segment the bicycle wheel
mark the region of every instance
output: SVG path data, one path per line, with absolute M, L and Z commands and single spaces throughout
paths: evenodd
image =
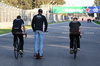
M 76 49 L 74 49 L 74 59 L 76 59 Z
M 16 59 L 18 59 L 19 51 L 19 46 L 17 41 L 15 45 L 16 45 L 14 48 L 14 55 Z M 16 49 L 15 50 L 15 48 L 16 48 Z
M 74 40 L 74 59 L 76 59 L 77 49 L 76 40 Z

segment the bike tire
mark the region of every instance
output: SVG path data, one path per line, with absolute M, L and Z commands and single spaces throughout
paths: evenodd
M 19 45 L 17 43 L 16 46 L 17 50 L 14 50 L 14 53 L 15 59 L 18 59 L 19 53 Z M 15 48 L 15 47 L 14 46 L 14 48 Z
M 74 59 L 76 59 L 76 49 L 74 49 Z
M 73 44 L 74 42 L 74 59 L 76 59 L 77 50 L 77 46 L 76 43 L 77 45 L 76 40 L 74 40 Z

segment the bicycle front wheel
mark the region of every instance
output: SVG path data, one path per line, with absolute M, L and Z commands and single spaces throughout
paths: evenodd
M 15 48 L 14 46 L 14 55 L 16 59 L 18 59 L 19 51 L 19 45 L 17 43 Z
M 75 42 L 74 44 L 74 59 L 76 59 L 77 50 L 77 46 Z

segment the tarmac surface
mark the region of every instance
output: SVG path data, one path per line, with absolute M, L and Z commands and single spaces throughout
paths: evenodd
M 34 34 L 32 30 L 33 29 L 28 29 L 27 32 L 28 36 L 29 37 L 25 38 L 24 50 L 24 54 L 22 59 L 19 55 L 19 58 L 17 59 L 15 59 L 14 55 L 14 51 L 13 51 L 14 49 L 12 45 L 13 45 L 13 38 L 12 34 L 9 34 L 4 36 L 0 36 L 0 66 L 100 66 L 100 26 L 96 25 L 93 23 L 81 22 L 82 26 L 82 30 L 81 47 L 81 52 L 80 50 L 77 54 L 76 60 L 74 60 L 73 56 L 74 55 L 69 53 L 69 41 L 70 43 L 69 36 L 69 22 L 64 22 L 66 23 L 53 24 L 49 25 L 48 29 L 48 33 L 45 33 L 44 40 L 44 55 L 42 59 L 34 59 L 33 55 L 34 51 Z

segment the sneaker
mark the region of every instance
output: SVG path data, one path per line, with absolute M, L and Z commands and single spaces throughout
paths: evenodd
M 73 51 L 73 48 L 70 48 L 70 51 Z
M 14 51 L 17 51 L 17 48 L 14 48 Z
M 18 51 L 21 53 L 19 54 L 23 54 L 23 51 L 22 50 Z
M 74 49 L 70 48 L 70 54 L 73 54 L 73 50 Z
M 35 59 L 36 57 L 35 53 L 34 55 L 33 55 Z
M 40 58 L 40 59 L 44 56 L 42 55 L 38 57 Z
M 80 48 L 77 48 L 78 51 L 80 51 Z

